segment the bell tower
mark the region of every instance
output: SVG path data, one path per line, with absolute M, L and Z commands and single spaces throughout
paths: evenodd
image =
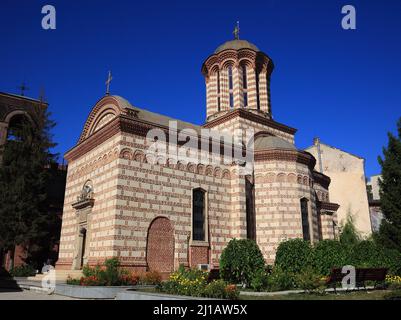
M 202 72 L 205 78 L 206 84 L 207 106 L 207 122 L 214 120 L 236 109 L 242 109 L 270 119 L 272 119 L 270 91 L 270 79 L 274 67 L 273 62 L 266 54 L 261 51 L 253 44 L 245 40 L 239 40 L 239 28 L 235 34 L 235 39 L 227 42 L 218 47 L 214 53 L 206 59 L 202 67 Z

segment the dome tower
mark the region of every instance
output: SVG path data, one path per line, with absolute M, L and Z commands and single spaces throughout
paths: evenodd
M 274 66 L 272 60 L 255 45 L 245 40 L 240 40 L 236 31 L 236 36 L 234 40 L 229 41 L 219 46 L 213 54 L 207 58 L 202 67 L 202 72 L 205 78 L 207 95 L 207 122 L 215 119 L 235 109 L 241 108 L 253 113 L 264 116 L 271 119 L 270 84 L 270 79 Z

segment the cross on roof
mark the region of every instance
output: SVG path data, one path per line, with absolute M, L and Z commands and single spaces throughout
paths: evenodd
M 108 76 L 108 77 L 105 83 L 106 85 L 106 95 L 109 95 L 110 93 L 110 84 L 112 80 L 112 76 L 111 71 L 109 71 Z
M 28 90 L 29 89 L 26 85 L 25 82 L 22 82 L 20 86 L 16 87 L 21 90 L 21 96 L 24 96 L 24 91 Z
M 239 25 L 239 21 L 237 21 L 237 24 L 233 32 L 235 40 L 239 40 L 240 29 Z

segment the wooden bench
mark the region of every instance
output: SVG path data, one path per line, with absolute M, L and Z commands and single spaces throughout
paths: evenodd
M 355 268 L 355 276 L 356 288 L 363 287 L 366 291 L 366 286 L 365 281 L 375 281 L 374 288 L 376 288 L 378 283 L 384 283 L 388 270 L 387 268 Z M 342 268 L 334 268 L 331 272 L 328 279 L 325 281 L 328 286 L 332 285 L 336 293 L 337 283 L 340 283 L 347 274 L 342 272 Z

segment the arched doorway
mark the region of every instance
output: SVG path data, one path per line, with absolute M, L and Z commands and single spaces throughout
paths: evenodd
M 164 217 L 159 217 L 154 219 L 150 226 L 148 231 L 147 244 L 146 258 L 149 270 L 156 270 L 162 273 L 170 273 L 174 271 L 174 232 L 173 228 L 169 219 Z

